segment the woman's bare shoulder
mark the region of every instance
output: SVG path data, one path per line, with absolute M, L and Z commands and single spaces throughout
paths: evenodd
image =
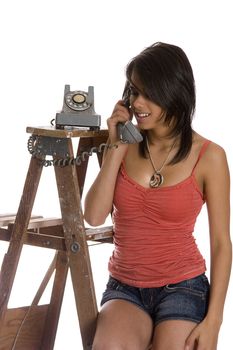
M 194 143 L 196 143 L 201 148 L 202 146 L 205 142 L 209 141 L 209 143 L 203 155 L 202 159 L 206 166 L 207 167 L 214 170 L 215 167 L 226 166 L 227 164 L 227 160 L 226 153 L 223 147 L 215 142 L 204 137 L 204 136 L 197 134 L 195 134 L 194 139 Z
M 211 157 L 217 158 L 225 156 L 225 151 L 223 147 L 215 142 L 197 133 L 195 133 L 193 139 L 193 143 L 201 147 L 205 144 L 203 143 L 209 142 L 208 146 L 205 153 L 206 153 L 206 156 Z

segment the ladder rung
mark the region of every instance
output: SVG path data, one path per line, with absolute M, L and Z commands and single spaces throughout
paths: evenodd
M 63 223 L 61 218 L 45 218 L 40 217 L 33 219 L 30 220 L 28 227 L 28 229 L 33 229 L 47 227 L 53 226 L 62 225 L 62 222 Z
M 109 227 L 93 228 L 87 228 L 86 231 L 87 240 L 100 240 L 110 238 L 112 238 L 113 234 L 113 231 L 112 226 L 107 226 Z
M 63 222 L 61 218 L 54 218 L 56 217 L 49 218 L 45 218 L 41 216 L 32 215 L 32 216 L 29 222 L 28 229 L 28 230 L 41 229 L 50 227 L 52 229 L 53 227 L 62 226 Z M 88 240 L 95 241 L 104 240 L 110 238 L 112 238 L 113 234 L 113 230 L 111 225 L 106 227 L 94 228 L 85 228 L 86 235 L 86 239 Z M 4 214 L 0 215 L 0 227 L 4 227 L 9 226 L 8 228 L 13 225 L 16 217 L 16 215 L 12 214 Z
M 14 223 L 16 216 L 16 214 L 4 214 L 0 215 L 0 227 L 8 226 L 10 224 Z M 40 218 L 42 218 L 42 216 L 34 215 L 32 215 L 31 219 Z
M 13 213 L 8 214 L 10 213 L 6 214 L 7 213 L 3 214 L 0 214 L 0 219 L 10 217 L 17 215 Z

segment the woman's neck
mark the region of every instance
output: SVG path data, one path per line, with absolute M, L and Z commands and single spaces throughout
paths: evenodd
M 165 128 L 166 127 L 163 128 L 150 130 L 146 131 L 146 133 L 149 144 L 153 145 L 155 144 L 161 148 L 168 148 L 174 143 L 175 139 L 177 140 L 176 143 L 176 147 L 179 142 L 179 136 L 172 136 L 171 130 L 172 132 L 172 130 L 167 127 Z

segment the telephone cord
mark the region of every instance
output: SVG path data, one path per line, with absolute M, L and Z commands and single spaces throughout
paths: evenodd
M 37 136 L 31 135 L 33 136 L 30 136 L 27 143 L 27 147 L 29 152 L 32 156 L 40 159 L 42 163 L 42 165 L 46 167 L 51 166 L 56 166 L 63 167 L 72 165 L 76 165 L 79 166 L 88 159 L 89 156 L 92 156 L 93 153 L 102 153 L 105 148 L 109 146 L 106 142 L 101 144 L 97 147 L 95 146 L 90 149 L 90 151 L 85 151 L 83 152 L 75 158 L 76 157 L 71 157 L 56 159 L 41 159 L 41 158 L 41 155 L 36 149 Z

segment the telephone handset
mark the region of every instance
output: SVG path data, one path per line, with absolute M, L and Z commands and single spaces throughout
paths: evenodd
M 117 127 L 118 135 L 118 136 L 123 143 L 130 143 L 130 144 L 142 142 L 143 138 L 141 134 L 137 128 L 134 125 L 131 120 L 129 120 L 125 123 L 118 123 Z M 129 93 L 130 95 L 129 84 L 127 81 L 126 84 L 123 94 L 123 99 L 125 107 L 130 108 Z

